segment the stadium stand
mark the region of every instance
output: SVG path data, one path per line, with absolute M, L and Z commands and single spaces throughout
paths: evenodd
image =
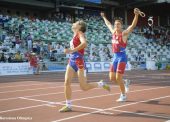
M 0 62 L 27 62 L 27 53 L 32 51 L 38 54 L 41 60 L 46 61 L 52 62 L 56 61 L 59 62 L 66 61 L 68 56 L 63 53 L 63 49 L 69 46 L 69 42 L 71 39 L 72 33 L 71 28 L 72 22 L 70 14 L 63 18 L 62 12 L 55 16 L 55 20 L 46 19 L 32 18 L 21 16 L 13 16 L 2 14 L 0 16 Z M 135 68 L 140 67 L 146 67 L 146 61 L 150 60 L 154 60 L 157 62 L 170 62 L 170 32 L 167 28 L 159 26 L 154 26 L 153 28 L 145 27 L 137 27 L 133 33 L 129 37 L 127 50 L 128 60 Z M 88 29 L 86 33 L 88 42 L 88 47 L 85 54 L 85 60 L 90 62 L 101 61 L 111 61 L 112 56 L 111 43 L 111 33 L 109 32 L 100 16 L 96 15 L 85 14 L 80 17 L 76 17 L 76 20 L 81 19 L 85 20 L 87 24 Z

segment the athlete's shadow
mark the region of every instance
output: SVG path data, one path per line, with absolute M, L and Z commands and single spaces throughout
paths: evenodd
M 166 106 L 170 106 L 170 104 L 166 103 L 159 103 L 161 102 L 157 100 L 154 100 L 150 101 L 144 103 L 155 105 L 161 105 Z
M 83 116 L 90 115 L 99 115 L 105 117 L 105 116 L 110 117 L 114 117 L 112 116 L 117 117 L 122 117 L 120 118 L 125 117 L 125 118 L 129 117 L 132 118 L 136 117 L 139 118 L 137 117 L 142 118 L 140 117 L 145 118 L 149 118 L 151 119 L 160 118 L 162 117 L 152 116 L 152 114 L 155 115 L 159 115 L 165 118 L 165 117 L 168 118 L 169 116 L 165 113 L 153 113 L 150 115 L 148 115 L 148 112 L 150 112 L 146 110 L 142 110 L 130 111 L 128 112 L 119 110 L 117 111 L 118 110 L 113 111 L 115 110 L 111 111 L 105 111 L 97 112 L 99 111 L 93 112 L 84 111 L 82 110 L 83 111 L 77 110 L 73 110 L 72 112 L 78 113 Z
M 126 100 L 127 101 L 123 103 L 131 103 L 136 102 L 138 101 Z
M 123 118 L 122 117 L 128 118 L 126 117 L 131 118 L 139 118 L 137 117 L 142 118 L 148 118 L 153 119 L 160 118 L 160 119 L 164 118 L 164 120 L 166 116 L 167 119 L 170 119 L 168 115 L 164 113 L 153 113 L 150 115 L 148 115 L 148 111 L 142 111 L 138 110 L 133 112 L 132 113 L 128 112 L 115 113 L 114 116 L 119 117 Z M 160 115 L 160 117 L 159 117 L 155 115 Z
M 95 109 L 94 112 L 92 111 L 92 112 L 88 112 L 88 111 L 72 110 L 72 112 L 74 112 L 74 113 L 81 113 L 82 114 L 82 116 L 85 116 L 85 115 L 102 115 L 102 116 L 113 116 L 114 115 L 114 112 L 107 112 L 107 111 L 97 111 L 95 112 Z M 83 115 L 84 114 L 84 115 Z M 81 116 L 81 115 L 80 115 Z

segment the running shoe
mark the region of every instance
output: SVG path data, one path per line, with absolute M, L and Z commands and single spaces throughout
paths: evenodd
M 65 105 L 66 106 L 64 106 L 58 111 L 61 112 L 71 112 L 73 110 L 71 108 Z
M 110 86 L 104 82 L 103 81 L 102 79 L 101 81 L 98 81 L 102 84 L 104 85 L 102 86 L 103 88 L 104 89 L 110 92 Z
M 115 100 L 118 102 L 125 102 L 127 98 L 126 95 L 121 94 L 119 98 L 120 99 Z

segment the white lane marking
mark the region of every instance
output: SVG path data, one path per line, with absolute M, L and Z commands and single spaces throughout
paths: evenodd
M 58 86 L 56 85 L 58 84 L 53 84 L 57 86 L 55 87 L 51 87 L 41 88 L 32 89 L 18 90 L 13 90 L 0 92 L 0 94 L 7 93 L 17 92 L 26 91 L 39 90 L 44 89 L 48 88 L 46 89 L 50 88 L 63 87 L 65 86 L 63 85 Z M 73 86 L 80 86 L 78 85 L 72 84 L 74 85 L 70 85 Z M 97 81 L 95 80 L 89 80 L 92 81 Z
M 0 113 L 5 113 L 14 111 L 23 110 L 31 108 L 42 107 L 40 106 L 45 106 L 47 104 L 41 104 L 39 105 L 31 106 L 19 108 L 13 109 L 2 111 L 0 111 Z
M 44 84 L 54 84 L 54 85 L 59 82 L 45 83 L 40 81 L 21 81 L 21 82 L 19 82 L 20 83 L 20 85 L 10 85 L 8 86 L 8 85 L 2 86 L 2 87 L 0 87 L 1 88 L 3 89 L 3 88 L 9 88 L 9 87 L 19 87 L 19 86 L 44 85 Z M 25 82 L 29 82 L 30 83 L 30 82 L 33 82 L 33 84 L 25 84 L 25 85 L 21 85 L 24 84 Z M 64 81 L 64 79 L 56 79 L 56 80 L 63 80 Z M 96 81 L 96 80 L 90 80 L 90 81 Z M 11 82 L 9 82 L 8 84 L 11 84 Z M 48 82 L 47 80 L 46 82 Z M 6 82 L 5 84 L 7 84 Z M 39 82 L 37 83 L 37 82 Z M 36 82 L 36 83 L 35 82 Z M 35 83 L 35 84 L 34 84 Z
M 19 92 L 23 91 L 21 92 L 25 91 L 29 91 L 38 90 L 47 89 L 51 89 L 55 88 L 64 87 L 64 85 L 60 86 L 51 87 L 41 88 L 31 89 L 27 89 L 23 90 L 25 89 L 21 90 L 16 90 L 8 91 L 0 92 L 0 94 L 8 93 Z M 75 85 L 73 86 L 77 86 L 79 85 Z
M 43 96 L 54 95 L 63 94 L 65 92 L 59 92 L 55 93 L 57 92 L 51 92 L 53 93 L 41 94 L 34 95 L 22 96 L 10 98 L 0 99 L 0 101 L 4 101 L 18 99 L 20 97 L 28 97 L 26 98 L 34 97 Z M 74 92 L 81 92 L 83 90 L 73 90 L 75 91 L 71 91 Z M 101 88 L 95 88 L 97 90 Z
M 21 108 L 12 109 L 3 111 L 0 111 L 0 113 L 4 113 L 14 111 L 26 109 L 37 107 L 42 106 L 48 105 L 50 103 L 51 104 L 55 103 L 56 104 L 63 104 L 64 106 L 64 103 L 60 102 L 54 102 L 48 101 L 38 100 L 36 101 L 42 102 L 47 104 L 35 105 L 37 106 L 32 106 Z M 148 89 L 143 89 L 141 90 L 129 91 L 132 92 L 144 91 L 148 90 L 152 90 L 154 89 L 152 88 Z M 88 98 L 90 97 L 82 98 L 83 99 L 87 99 L 99 97 L 102 97 L 103 95 L 99 95 L 101 96 L 96 96 L 92 97 Z M 21 99 L 28 99 L 26 100 L 30 99 L 31 101 L 31 99 L 31 98 L 18 97 Z M 153 88 L 156 89 L 166 88 L 169 86 L 165 87 L 161 87 Z M 105 110 L 110 110 L 110 108 L 108 109 L 103 109 L 98 112 L 101 112 Z M 108 95 L 104 95 L 106 96 L 114 95 L 115 94 L 110 94 Z M 71 101 L 75 101 L 77 100 L 73 100 Z M 34 100 L 36 99 L 32 99 L 33 101 Z M 89 113 L 86 114 L 89 115 Z
M 136 82 L 133 84 L 132 85 L 136 85 L 134 86 L 139 85 L 143 85 L 155 83 L 153 84 L 157 83 L 156 84 L 158 83 L 162 84 L 160 83 L 169 82 L 170 82 L 170 81 L 164 81 L 158 82 L 160 81 L 155 82 L 151 82 L 147 81 L 149 82 L 140 83 L 136 83 Z M 130 82 L 133 83 L 133 82 L 134 81 Z M 131 84 L 130 84 L 130 85 L 131 85 Z
M 21 97 L 32 97 L 41 96 L 54 95 L 61 94 L 65 92 L 60 92 L 56 93 L 52 92 L 53 93 L 41 94 L 36 95 L 24 96 L 18 96 Z M 0 101 L 12 100 L 17 99 L 19 98 L 17 97 L 14 97 L 10 98 L 0 99 Z M 151 82 L 147 83 L 144 84 L 151 84 L 160 83 L 158 82 Z M 72 91 L 74 92 L 83 91 L 81 90 L 75 90 L 77 91 Z M 62 86 L 57 86 L 60 87 L 64 87 L 64 85 Z M 80 86 L 78 85 L 71 85 L 74 86 Z M 119 87 L 117 86 L 111 86 L 114 87 Z M 162 82 L 166 82 L 168 81 L 164 81 Z M 118 94 L 120 93 L 116 93 L 114 94 Z M 140 83 L 143 84 L 145 83 Z M 97 87 L 96 89 L 98 89 Z M 112 95 L 111 93 L 110 95 Z M 104 94 L 104 96 L 105 96 L 105 95 Z M 83 100 L 83 99 L 82 98 L 82 100 Z
M 124 107 L 137 104 L 140 103 L 149 102 L 149 101 L 162 99 L 170 97 L 170 95 L 166 96 L 160 97 L 157 98 L 154 98 L 147 100 L 140 101 L 127 104 L 115 107 L 113 107 L 109 109 L 106 110 L 112 110 L 112 109 Z
M 11 88 L 15 87 L 28 86 L 33 86 L 38 85 L 36 86 L 41 85 L 47 85 L 54 84 L 55 86 L 55 83 L 34 83 L 32 84 L 19 85 L 11 85 L 13 86 L 9 85 L 10 86 L 4 86 L 0 87 L 2 89 L 6 88 L 10 88 L 13 87 Z M 31 82 L 29 81 L 24 81 L 27 82 Z M 25 83 L 20 83 L 23 84 Z
M 61 119 L 59 119 L 51 122 L 59 122 L 68 120 L 80 117 L 89 115 L 100 112 L 107 110 L 118 108 L 123 107 L 121 106 L 115 106 L 117 107 L 107 108 L 102 110 L 98 110 L 91 112 L 83 114 L 81 114 L 69 117 Z M 148 100 L 135 102 L 135 104 L 137 104 L 143 102 L 147 102 L 152 100 L 156 100 L 165 98 L 170 97 L 170 96 L 163 96 L 165 97 L 161 97 L 149 99 Z M 122 105 L 125 106 L 129 106 L 133 104 L 125 104 L 127 105 Z M 163 119 L 165 119 L 164 117 Z M 166 117 L 166 119 L 167 119 L 167 118 Z
M 56 105 L 66 105 L 64 103 L 58 102 L 54 102 L 42 100 L 28 98 L 22 97 L 19 98 L 22 99 L 33 101 L 46 103 L 46 106 L 52 107 L 56 107 Z M 95 108 L 91 107 L 81 106 L 77 105 L 73 105 L 71 106 L 81 108 L 93 110 L 97 110 L 102 111 L 99 113 L 104 114 L 109 114 L 110 115 L 114 113 L 110 112 L 107 112 L 102 109 Z
M 109 94 L 104 95 L 94 96 L 84 98 L 80 98 L 72 100 L 73 101 L 78 101 L 87 99 L 91 99 L 101 97 L 109 96 L 116 95 L 120 94 L 120 91 L 119 93 Z M 145 91 L 159 89 L 161 89 L 170 87 L 170 86 L 167 86 L 163 87 L 158 87 L 152 88 L 142 89 L 138 90 L 130 91 L 127 93 L 132 93 L 136 92 Z M 60 102 L 64 102 L 66 101 L 62 101 Z

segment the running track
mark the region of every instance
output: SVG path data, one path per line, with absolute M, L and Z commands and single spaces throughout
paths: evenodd
M 110 93 L 102 89 L 98 88 L 85 92 L 81 90 L 78 83 L 77 78 L 74 79 L 72 85 L 72 90 L 73 112 L 63 113 L 59 113 L 58 111 L 62 106 L 65 102 L 63 90 L 64 73 L 45 73 L 36 76 L 32 75 L 10 76 L 0 76 L 0 122 L 166 122 L 170 121 L 170 71 L 129 71 L 125 73 L 125 77 L 133 81 L 130 87 L 130 92 L 127 94 L 128 98 L 127 102 L 122 103 L 118 103 L 115 101 L 119 96 L 119 90 L 118 86 L 114 84 L 109 82 L 107 73 L 98 73 L 88 74 L 88 82 L 95 82 L 103 79 L 111 85 L 112 89 Z

